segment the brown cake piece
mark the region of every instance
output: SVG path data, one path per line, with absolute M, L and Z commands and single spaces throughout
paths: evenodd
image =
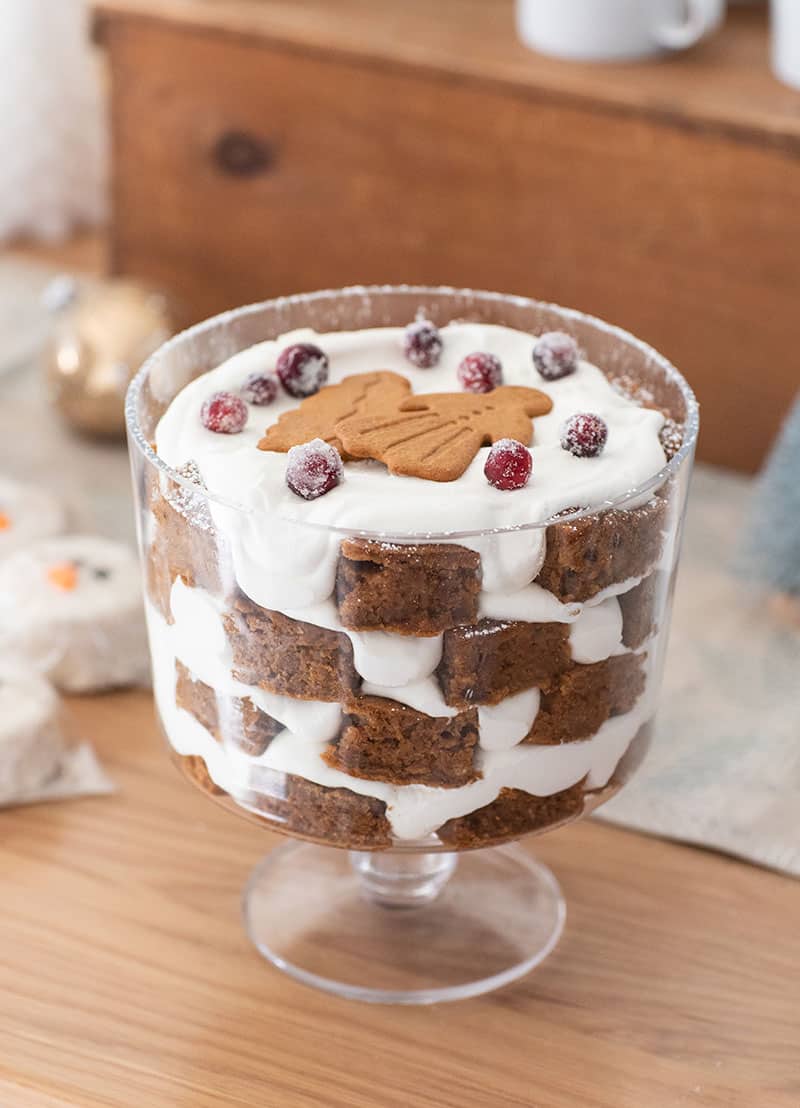
M 386 804 L 378 799 L 357 794 L 346 788 L 327 788 L 300 777 L 289 775 L 286 782 L 285 819 L 282 829 L 297 835 L 332 845 L 353 849 L 384 847 L 391 845 L 392 838 L 390 825 L 386 817 Z
M 433 718 L 397 701 L 373 696 L 357 697 L 348 704 L 342 729 L 336 741 L 325 754 L 325 759 L 332 767 L 357 777 L 388 782 L 395 785 L 420 784 L 442 787 L 456 787 L 470 783 L 480 776 L 474 765 L 474 755 L 478 742 L 478 721 L 476 708 L 451 717 Z
M 493 705 L 511 695 L 536 686 L 541 686 L 558 673 L 569 667 L 571 660 L 568 625 L 556 623 L 537 623 L 483 619 L 472 625 L 452 629 L 444 633 L 442 659 L 436 672 L 446 703 L 459 708 L 483 704 Z
M 193 678 L 187 668 L 179 660 L 176 664 L 176 704 L 187 711 L 220 742 L 233 741 L 246 753 L 255 757 L 263 754 L 271 741 L 283 728 L 280 723 L 256 707 L 250 698 L 220 697 L 212 687 Z
M 547 797 L 538 797 L 517 789 L 502 789 L 496 800 L 470 814 L 447 821 L 437 832 L 439 838 L 445 843 L 458 849 L 476 848 L 517 838 L 522 835 L 556 825 L 579 816 L 583 810 L 583 786 L 580 782 L 573 786 Z
M 575 665 L 549 682 L 541 691 L 540 707 L 532 728 L 524 742 L 540 745 L 551 745 L 588 739 L 612 716 L 630 711 L 644 689 L 645 677 L 642 657 L 635 655 L 619 655 L 591 665 Z
M 547 528 L 545 561 L 535 582 L 555 594 L 563 602 L 586 601 L 609 586 L 632 578 L 645 576 L 657 560 L 663 547 L 668 501 L 658 495 L 645 505 L 632 509 L 611 509 L 575 520 L 556 523 Z
M 285 615 L 261 607 L 239 592 L 224 622 L 233 654 L 235 678 L 249 685 L 256 685 L 274 693 L 300 699 L 334 702 L 348 699 L 360 687 L 360 679 L 354 668 L 352 645 L 346 634 L 289 618 Z
M 404 635 L 431 636 L 463 623 L 477 620 L 481 577 L 480 557 L 476 552 L 457 545 L 445 544 L 401 545 L 354 538 L 342 541 L 336 581 L 336 597 L 342 625 L 352 630 L 383 630 Z
M 215 528 L 202 493 L 199 472 L 190 464 L 181 468 L 182 475 L 198 484 L 197 494 L 173 481 L 165 481 L 163 495 L 158 474 L 150 482 L 149 498 L 154 530 L 147 563 L 147 591 L 152 602 L 171 624 L 170 591 L 177 577 L 190 587 L 199 586 L 217 595 L 226 595 L 231 578 L 226 547 Z
M 623 620 L 622 644 L 631 650 L 637 650 L 657 629 L 656 615 L 657 605 L 661 589 L 665 586 L 664 573 L 654 572 L 640 582 L 637 586 L 618 597 Z
M 391 845 L 391 829 L 385 814 L 386 806 L 382 801 L 362 796 L 344 788 L 327 788 L 293 775 L 284 775 L 279 795 L 244 791 L 233 799 L 250 811 L 269 821 L 270 829 L 330 845 L 351 849 L 385 848 Z M 173 755 L 183 773 L 195 784 L 214 797 L 227 797 L 227 793 L 212 780 L 202 757 Z
M 633 710 L 645 690 L 647 678 L 645 667 L 647 653 L 635 655 L 618 655 L 607 660 L 607 676 L 609 692 L 610 717 L 624 715 Z

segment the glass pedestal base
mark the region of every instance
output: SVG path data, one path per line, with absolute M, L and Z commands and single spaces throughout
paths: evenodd
M 243 910 L 247 934 L 264 957 L 297 980 L 346 998 L 378 1003 L 423 1004 L 464 999 L 496 989 L 528 973 L 553 950 L 563 930 L 566 910 L 560 887 L 550 871 L 517 846 L 506 846 L 465 853 L 353 852 L 295 842 L 278 847 L 255 868 L 244 893 Z

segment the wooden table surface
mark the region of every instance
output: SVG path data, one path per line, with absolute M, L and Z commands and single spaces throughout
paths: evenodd
M 93 740 L 119 791 L 112 796 L 0 812 L 0 1107 L 5 1108 L 329 1108 L 492 1108 L 509 1105 L 531 1108 L 661 1108 L 696 1105 L 729 1108 L 796 1108 L 800 1103 L 800 883 L 722 857 L 655 840 L 588 821 L 530 845 L 559 875 L 570 907 L 566 932 L 554 955 L 530 977 L 488 997 L 425 1009 L 384 1008 L 344 1002 L 293 983 L 260 959 L 242 932 L 238 899 L 249 870 L 277 838 L 211 804 L 171 768 L 155 726 L 149 694 L 137 691 L 70 702 L 79 733 Z

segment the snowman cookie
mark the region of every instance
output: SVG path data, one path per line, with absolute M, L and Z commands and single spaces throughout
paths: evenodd
M 129 548 L 105 538 L 72 534 L 35 542 L 0 562 L 0 654 L 47 676 L 58 688 L 70 692 L 89 692 L 146 681 L 148 667 L 139 566 Z
M 34 541 L 58 534 L 64 529 L 65 514 L 62 506 L 54 496 L 42 488 L 0 476 L 0 559 Z
M 29 798 L 55 778 L 59 772 L 65 748 L 59 717 L 59 699 L 53 688 L 41 677 L 28 673 L 0 673 L 0 807 Z

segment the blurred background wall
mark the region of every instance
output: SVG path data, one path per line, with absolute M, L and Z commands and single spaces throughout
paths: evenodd
M 779 83 L 770 71 L 766 12 L 763 4 L 732 5 L 723 29 L 690 51 L 626 64 L 578 64 L 537 55 L 517 39 L 513 0 L 218 0 L 102 0 L 91 8 L 78 0 L 6 0 L 0 44 L 7 73 L 0 126 L 7 151 L 0 186 L 25 204 L 0 203 L 0 233 L 23 231 L 51 235 L 73 225 L 98 225 L 111 210 L 103 242 L 109 272 L 138 278 L 168 293 L 182 324 L 244 301 L 316 287 L 391 281 L 466 285 L 515 292 L 578 306 L 640 333 L 672 358 L 695 384 L 705 411 L 701 456 L 746 471 L 760 465 L 799 383 L 794 341 L 800 249 L 800 93 Z M 105 193 L 105 140 L 110 144 L 110 187 Z

